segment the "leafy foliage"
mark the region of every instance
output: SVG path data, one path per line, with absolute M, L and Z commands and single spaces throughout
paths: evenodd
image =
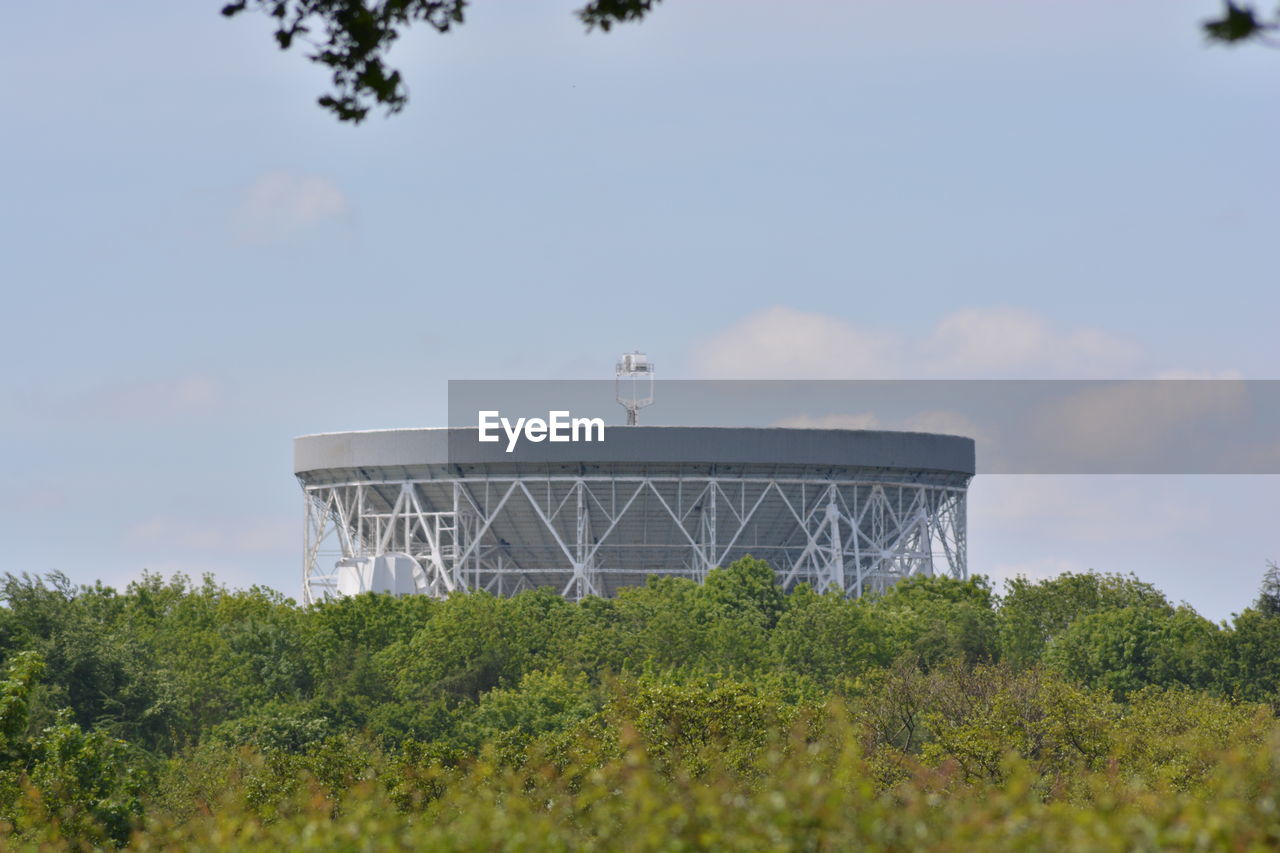
M 1049 644 L 1081 618 L 1096 612 L 1132 607 L 1168 610 L 1171 606 L 1166 597 L 1149 584 L 1130 576 L 1067 573 L 1035 584 L 1021 577 L 1010 581 L 1000 608 L 1001 624 L 1001 657 L 1017 666 L 1030 666 L 1040 660 Z
M 1048 663 L 1070 677 L 1106 689 L 1120 700 L 1148 685 L 1197 687 L 1211 683 L 1216 671 L 1215 661 L 1219 637 L 1214 626 L 1187 608 L 1172 610 L 1131 606 L 1096 612 L 1079 619 L 1051 645 L 1046 657 Z
M 130 845 L 139 849 L 509 849 L 710 850 L 729 849 L 1170 849 L 1192 845 L 1267 849 L 1280 835 L 1268 806 L 1280 761 L 1280 623 L 1263 598 L 1228 625 L 1214 625 L 1136 578 L 1088 574 L 1009 582 L 999 597 L 984 580 L 916 577 L 863 600 L 778 587 L 768 564 L 749 558 L 711 572 L 703 585 L 667 576 L 606 599 L 569 602 L 546 590 L 507 597 L 463 593 L 444 600 L 369 594 L 302 608 L 273 592 L 149 576 L 121 593 L 103 586 L 76 588 L 62 576 L 6 578 L 0 614 L 0 847 Z
M 1250 40 L 1267 42 L 1275 31 L 1280 28 L 1280 9 L 1269 19 L 1264 15 L 1259 14 L 1253 4 L 1238 4 L 1232 0 L 1224 0 L 1221 16 L 1205 22 L 1204 27 L 1207 36 L 1212 40 L 1228 44 L 1234 44 Z
M 305 58 L 330 70 L 333 90 L 318 99 L 318 103 L 342 121 L 360 123 L 376 105 L 390 114 L 399 113 L 409 101 L 402 73 L 387 64 L 386 56 L 405 30 L 418 22 L 443 35 L 464 23 L 469 0 L 229 0 L 220 11 L 230 18 L 252 9 L 266 15 L 273 21 L 275 42 L 284 51 L 301 41 L 310 48 Z M 1270 19 L 1258 13 L 1253 5 L 1226 0 L 1221 15 L 1203 24 L 1208 39 L 1225 44 L 1268 40 L 1280 26 L 1280 10 Z M 588 32 L 597 29 L 607 33 L 617 24 L 641 22 L 661 0 L 591 0 L 575 13 Z
M 1274 562 L 1269 562 L 1262 582 L 1259 595 L 1255 607 L 1262 614 L 1269 617 L 1280 616 L 1280 565 Z
M 421 21 L 441 34 L 464 21 L 465 0 L 292 0 L 234 0 L 222 7 L 222 15 L 232 18 L 252 6 L 275 20 L 275 38 L 281 49 L 288 50 L 297 40 L 309 43 L 312 49 L 307 58 L 331 70 L 334 92 L 319 98 L 319 104 L 334 113 L 339 120 L 358 123 L 366 117 L 373 104 L 384 105 L 391 114 L 400 111 L 408 100 L 400 71 L 387 68 L 383 58 L 406 26 Z M 314 40 L 311 35 L 318 30 L 323 32 L 323 41 Z
M 341 121 L 360 123 L 374 106 L 384 107 L 390 115 L 401 111 L 409 99 L 401 72 L 388 66 L 385 57 L 405 29 L 418 22 L 440 33 L 446 33 L 464 22 L 468 0 L 230 0 L 220 10 L 225 17 L 234 17 L 250 9 L 264 13 L 275 22 L 274 38 L 281 50 L 289 50 L 297 41 L 309 45 L 308 59 L 330 70 L 333 91 L 318 98 L 319 105 L 333 113 Z M 610 30 L 614 23 L 641 20 L 659 0 L 592 0 L 576 13 L 588 29 Z

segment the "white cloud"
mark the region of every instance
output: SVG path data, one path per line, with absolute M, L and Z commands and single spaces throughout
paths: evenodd
M 1074 393 L 1050 401 L 1031 417 L 1027 428 L 1040 448 L 1053 448 L 1065 458 L 1096 464 L 1132 465 L 1135 460 L 1149 460 L 1156 466 L 1177 464 L 1168 451 L 1176 449 L 1175 459 L 1186 458 L 1187 447 L 1170 442 L 1184 441 L 1190 427 L 1214 427 L 1209 433 L 1213 447 L 1226 447 L 1220 436 L 1230 433 L 1229 425 L 1244 415 L 1247 398 L 1244 382 L 1229 380 L 1205 382 L 1196 380 L 1114 384 L 1108 383 L 1092 384 Z M 1203 437 L 1192 446 L 1203 451 L 1207 442 Z M 1211 458 L 1202 452 L 1196 454 L 1205 463 Z
M 766 413 L 770 423 L 778 427 L 901 430 L 965 435 L 975 439 L 984 472 L 1082 472 L 1275 471 L 1277 449 L 1220 440 L 1223 435 L 1244 435 L 1258 423 L 1257 413 L 1250 413 L 1247 389 L 1238 370 L 1154 370 L 1138 345 L 1094 328 L 1056 326 L 1033 312 L 1000 307 L 956 310 L 923 330 L 914 344 L 904 333 L 860 327 L 838 318 L 777 306 L 755 313 L 713 336 L 696 353 L 694 373 L 715 378 L 892 379 L 886 386 L 871 384 L 805 404 L 787 399 Z M 997 383 L 960 387 L 952 379 L 1114 379 L 1145 375 L 1162 381 L 1047 382 L 1027 392 Z M 937 386 L 904 380 L 939 379 Z
M 330 180 L 321 176 L 283 171 L 271 171 L 258 176 L 244 189 L 241 201 L 233 216 L 233 228 L 237 239 L 249 243 L 274 243 L 290 239 L 325 223 L 340 221 L 349 214 L 350 206 L 346 194 Z
M 841 319 L 782 306 L 775 306 L 754 314 L 714 336 L 699 348 L 695 356 L 696 365 L 701 377 L 719 379 L 834 379 L 877 378 L 887 376 L 895 360 L 896 337 L 892 334 L 860 328 Z
M 932 377 L 963 378 L 983 377 L 1074 378 L 1114 377 L 1117 372 L 1131 368 L 1139 352 L 1137 345 L 1092 328 L 1057 330 L 1036 313 L 1019 309 L 997 307 L 964 309 L 946 316 L 934 327 L 924 346 L 925 358 L 919 366 L 921 372 Z
M 915 336 L 861 327 L 836 317 L 776 306 L 757 312 L 717 334 L 696 350 L 694 363 L 699 375 L 707 378 L 810 379 L 911 378 L 1082 378 L 1111 377 L 1131 371 L 1141 351 L 1137 345 L 1093 328 L 1058 329 L 1033 312 L 1003 307 L 962 309 L 945 316 L 930 329 Z

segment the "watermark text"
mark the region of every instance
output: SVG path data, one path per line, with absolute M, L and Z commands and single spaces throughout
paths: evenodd
M 500 442 L 504 433 L 507 444 L 505 450 L 510 454 L 521 439 L 536 443 L 544 441 L 557 442 L 579 442 L 604 441 L 605 422 L 602 418 L 573 417 L 568 410 L 557 410 L 549 411 L 546 419 L 520 417 L 513 422 L 496 410 L 483 410 L 478 412 L 478 441 L 483 442 Z

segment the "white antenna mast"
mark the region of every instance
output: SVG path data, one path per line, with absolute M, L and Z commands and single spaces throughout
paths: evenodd
M 638 421 L 638 413 L 641 408 L 651 405 L 654 400 L 654 365 L 643 352 L 634 351 L 622 355 L 616 366 L 615 377 L 615 393 L 617 402 L 627 410 L 627 425 L 636 425 Z

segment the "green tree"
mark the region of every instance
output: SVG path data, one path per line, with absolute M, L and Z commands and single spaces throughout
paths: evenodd
M 994 660 L 998 655 L 998 636 L 994 599 L 986 579 L 978 576 L 962 581 L 947 577 L 912 576 L 895 584 L 869 604 L 871 618 L 882 623 L 891 644 L 897 652 L 911 655 L 927 666 L 956 658 L 972 663 Z
M 1221 651 L 1221 634 L 1215 626 L 1186 607 L 1168 610 L 1141 606 L 1131 606 L 1092 613 L 1074 622 L 1068 630 L 1053 641 L 1045 657 L 1051 667 L 1089 686 L 1106 690 L 1120 700 L 1147 686 L 1206 688 L 1216 680 Z
M 1257 609 L 1247 609 L 1236 617 L 1230 630 L 1226 631 L 1223 638 L 1222 668 L 1219 674 L 1222 689 L 1229 694 L 1245 700 L 1270 702 L 1280 707 L 1280 618 L 1266 614 Z
M 663 669 L 688 666 L 704 659 L 707 653 L 710 619 L 705 600 L 697 583 L 686 577 L 650 577 L 644 586 L 620 590 L 615 602 L 619 619 L 617 637 L 623 648 L 624 669 L 638 669 L 648 667 Z
M 404 30 L 419 22 L 442 34 L 464 23 L 469 0 L 230 0 L 220 8 L 223 15 L 231 18 L 251 9 L 265 14 L 273 21 L 275 42 L 284 51 L 301 42 L 309 47 L 305 58 L 326 68 L 331 74 L 332 90 L 319 98 L 318 103 L 342 121 L 361 122 L 376 105 L 393 114 L 403 109 L 409 99 L 401 72 L 387 65 L 386 56 Z M 1254 5 L 1225 0 L 1221 15 L 1203 23 L 1208 39 L 1229 45 L 1253 40 L 1268 42 L 1280 27 L 1280 11 L 1269 18 L 1258 13 Z M 575 13 L 588 30 L 610 31 L 615 24 L 641 21 L 661 0 L 591 0 Z
M 1068 572 L 1036 583 L 1020 576 L 1008 581 L 999 611 L 1001 659 L 1019 667 L 1032 666 L 1040 660 L 1049 643 L 1064 632 L 1078 619 L 1099 611 L 1133 606 L 1170 610 L 1170 605 L 1166 597 L 1151 585 L 1131 576 L 1090 573 L 1077 574 Z
M 276 23 L 275 38 L 280 48 L 287 50 L 298 41 L 312 46 L 306 58 L 327 68 L 332 74 L 333 91 L 320 97 L 319 104 L 334 113 L 341 121 L 361 122 L 374 104 L 385 107 L 390 114 L 400 111 L 408 100 L 401 72 L 388 67 L 384 58 L 403 30 L 418 21 L 443 34 L 463 23 L 468 0 L 233 0 L 222 7 L 223 16 L 233 17 L 251 8 L 266 14 Z M 641 19 L 659 0 L 592 0 L 576 13 L 589 30 L 595 28 L 607 31 L 616 23 Z
M 625 740 L 625 732 L 633 732 L 658 767 L 666 774 L 686 773 L 696 777 L 719 765 L 748 773 L 753 760 L 786 733 L 801 711 L 771 686 L 753 681 L 698 679 L 680 685 L 649 677 L 627 685 L 607 705 L 601 714 L 610 724 L 609 739 Z
M 31 744 L 32 761 L 29 773 L 30 782 L 39 796 L 22 798 L 17 805 L 15 823 L 30 834 L 39 837 L 48 827 L 55 827 L 65 839 L 95 843 L 109 841 L 120 847 L 125 843 L 143 814 L 141 797 L 148 780 L 135 749 L 126 742 L 99 731 L 85 731 L 73 721 L 71 710 L 62 710 Z
M 63 576 L 55 572 L 44 579 L 8 575 L 0 586 L 0 596 L 9 606 L 0 612 L 1 631 L 11 648 L 37 651 L 45 663 L 45 685 L 32 709 L 36 725 L 50 725 L 57 710 L 70 707 L 77 723 L 87 729 L 100 727 L 153 748 L 169 744 L 175 724 L 165 678 L 151 648 L 130 625 L 128 612 L 135 600 L 103 585 L 77 588 Z
M 86 731 L 74 722 L 71 709 L 62 709 L 53 716 L 52 723 L 32 736 L 29 731 L 34 693 L 46 667 L 39 653 L 25 650 L 12 656 L 4 682 L 0 682 L 0 815 L 25 838 L 90 843 L 108 841 L 118 845 L 125 843 L 142 813 L 140 796 L 149 778 L 138 750 L 102 731 Z
M 784 670 L 809 676 L 822 686 L 831 688 L 843 680 L 853 679 L 872 667 L 886 665 L 889 661 L 888 641 L 878 621 L 864 604 L 850 600 L 835 591 L 820 595 L 804 585 L 789 596 L 788 605 L 770 636 L 771 649 Z
M 425 625 L 407 641 L 394 644 L 379 654 L 377 663 L 400 699 L 423 700 L 445 695 L 458 699 L 474 699 L 484 692 L 520 675 L 509 625 L 502 618 L 503 600 L 484 593 L 454 595 L 441 602 Z
M 758 620 L 762 626 L 768 629 L 772 629 L 787 606 L 785 596 L 777 581 L 775 571 L 766 561 L 749 556 L 745 556 L 725 567 L 713 569 L 708 575 L 703 586 L 705 597 L 718 611 L 745 615 Z
M 492 745 L 502 756 L 513 762 L 523 757 L 523 749 L 536 737 L 550 733 L 563 731 L 600 710 L 603 700 L 599 690 L 591 685 L 584 675 L 570 677 L 561 672 L 535 671 L 526 674 L 514 688 L 495 688 L 482 696 L 475 709 L 461 727 L 461 737 L 473 751 L 479 752 L 484 745 Z
M 1275 35 L 1280 28 L 1280 8 L 1270 14 L 1260 13 L 1256 4 L 1250 3 L 1237 3 L 1233 0 L 1224 0 L 1222 10 L 1218 17 L 1212 18 L 1204 23 L 1205 32 L 1209 39 L 1216 42 L 1232 45 L 1247 42 L 1257 42 L 1276 46 Z
M 1014 671 L 1005 667 L 983 667 L 970 670 L 954 667 L 940 671 L 930 678 L 928 708 L 924 715 L 929 730 L 928 739 L 920 754 L 924 763 L 936 765 L 954 760 L 968 780 L 982 779 L 1004 785 L 1010 770 L 1006 757 L 1014 752 L 1040 779 L 1042 786 L 1070 784 L 1072 777 L 1085 768 L 1101 769 L 1110 751 L 1119 710 L 1104 695 L 1053 678 L 1041 669 Z
M 1274 562 L 1269 562 L 1262 581 L 1258 599 L 1255 604 L 1256 609 L 1264 615 L 1271 617 L 1280 616 L 1280 565 Z

